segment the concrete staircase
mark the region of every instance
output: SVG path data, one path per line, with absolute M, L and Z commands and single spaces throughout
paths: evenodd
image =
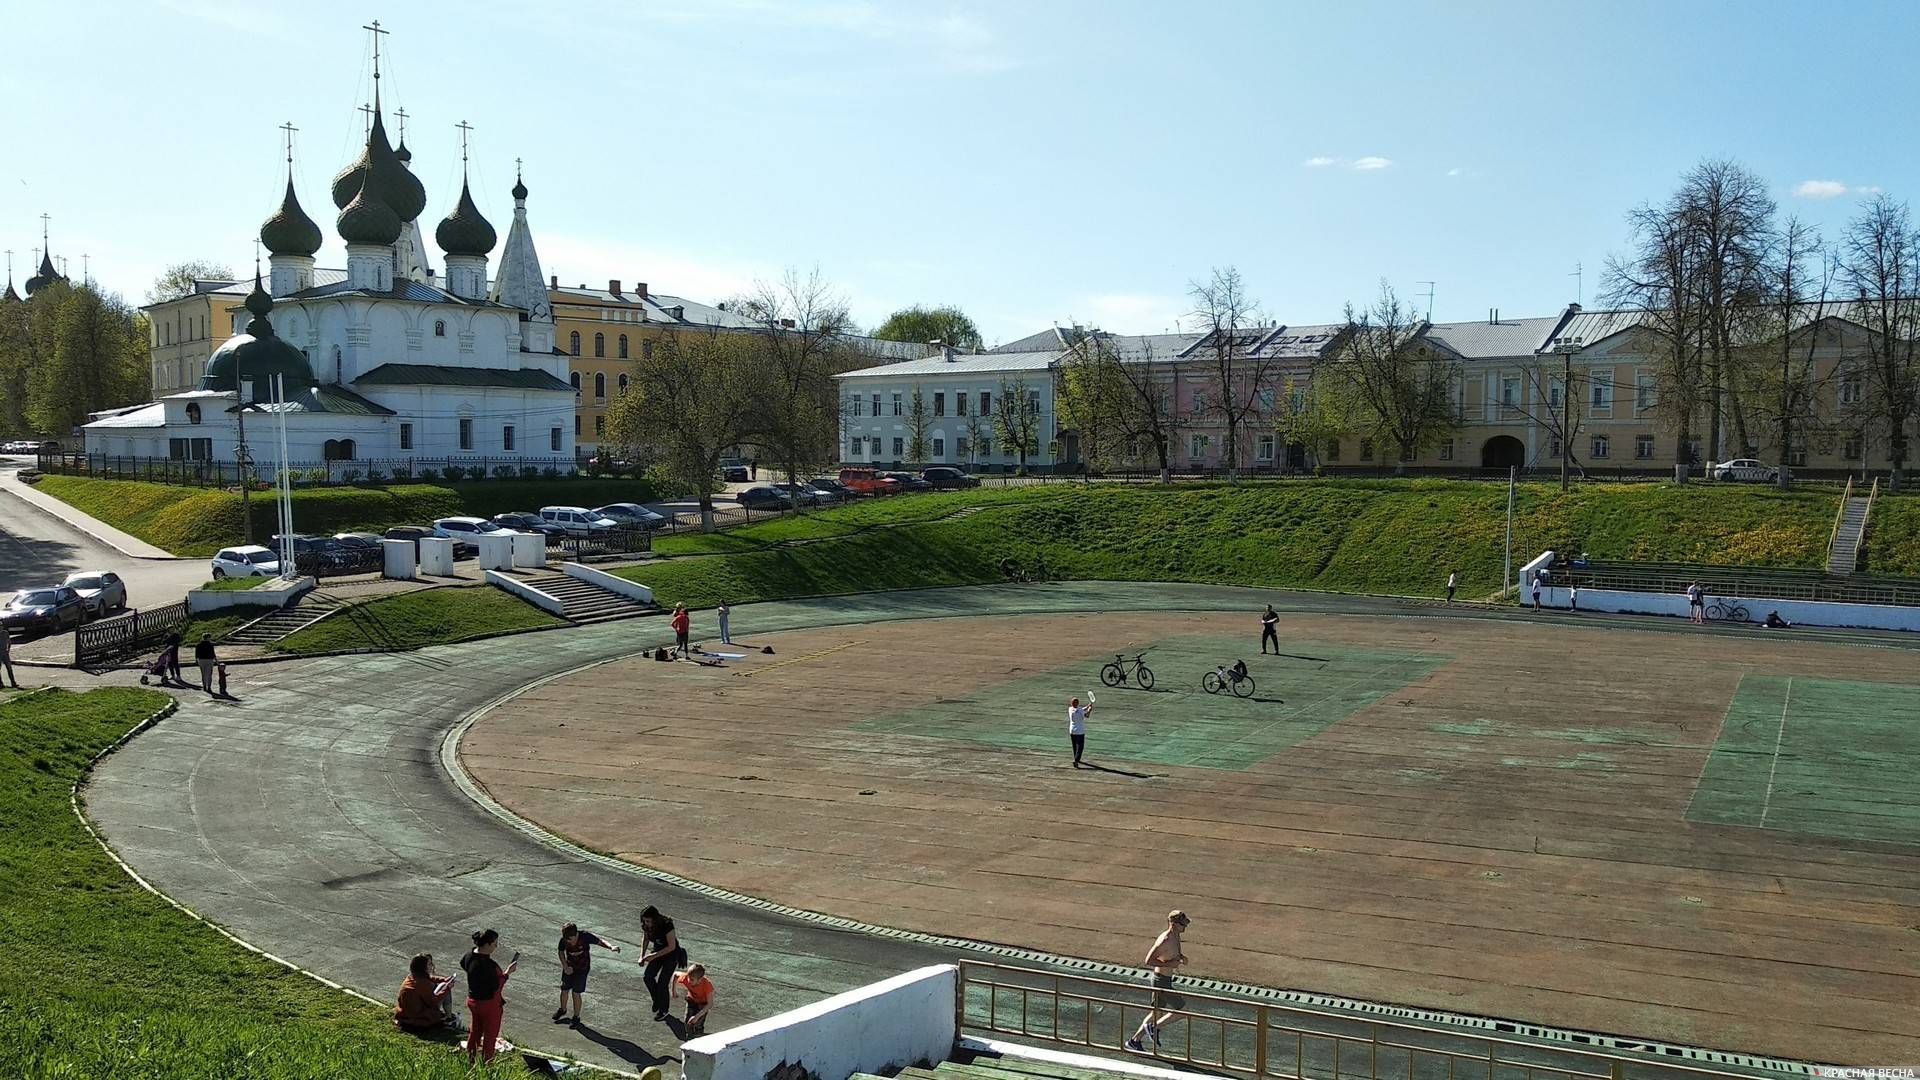
M 566 619 L 576 623 L 591 623 L 654 614 L 660 610 L 657 606 L 645 603 L 562 573 L 546 573 L 521 578 L 522 583 L 560 600 L 564 606 Z
M 342 602 L 317 590 L 311 590 L 293 605 L 273 612 L 247 623 L 223 639 L 222 645 L 263 647 L 323 618 L 344 606 Z
M 1856 572 L 1859 549 L 1867 523 L 1871 500 L 1868 495 L 1853 495 L 1847 498 L 1828 558 L 1828 573 L 1838 575 L 1847 575 Z

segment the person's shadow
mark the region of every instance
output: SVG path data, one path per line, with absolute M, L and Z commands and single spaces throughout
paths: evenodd
M 1084 769 L 1139 779 L 1151 779 L 1153 774 L 1140 773 L 1099 765 L 1090 761 L 1083 760 L 1079 766 Z
M 676 1059 L 654 1055 L 637 1044 L 627 1039 L 602 1033 L 583 1021 L 573 1029 L 584 1038 L 602 1047 L 628 1063 L 642 1067 L 662 1064 Z

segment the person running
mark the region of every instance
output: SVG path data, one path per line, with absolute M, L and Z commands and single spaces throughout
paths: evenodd
M 11 684 L 12 688 L 20 689 L 11 656 L 11 639 L 10 632 L 4 627 L 0 627 L 0 671 L 4 672 L 5 677 Z
M 1450 605 L 1453 603 L 1457 587 L 1457 572 L 1450 571 L 1446 583 L 1446 604 Z
M 503 989 L 508 979 L 517 969 L 517 953 L 503 969 L 493 958 L 498 942 L 498 932 L 490 928 L 472 933 L 473 948 L 463 956 L 460 965 L 468 977 L 469 993 L 466 1004 L 471 1014 L 467 1047 L 470 1066 L 478 1056 L 482 1062 L 491 1062 L 495 1055 L 504 1009 Z
M 1270 603 L 1261 618 L 1262 629 L 1261 646 L 1262 656 L 1267 654 L 1267 645 L 1271 642 L 1275 656 L 1279 653 L 1277 634 L 1278 615 Z
M 676 642 L 676 652 L 683 657 L 688 656 L 690 623 L 690 617 L 684 603 L 676 605 L 670 620 L 670 624 L 675 634 Z
M 722 644 L 731 645 L 729 625 L 730 607 L 724 599 L 717 608 L 717 616 L 720 640 Z
M 1084 707 L 1080 705 L 1078 698 L 1074 697 L 1070 701 L 1067 717 L 1068 721 L 1068 731 L 1073 754 L 1072 763 L 1074 768 L 1081 768 L 1085 741 L 1085 723 L 1093 707 L 1091 702 Z
M 1181 934 L 1191 923 L 1184 911 L 1176 909 L 1167 914 L 1167 927 L 1155 940 L 1144 961 L 1151 972 L 1152 999 L 1148 1012 L 1140 1027 L 1125 1043 L 1125 1049 L 1144 1053 L 1142 1038 L 1150 1039 L 1157 1048 L 1161 1042 L 1159 1028 L 1172 1019 L 1186 1004 L 1184 997 L 1173 991 L 1172 969 L 1188 963 L 1181 946 Z
M 1688 602 L 1690 621 L 1695 624 L 1705 625 L 1704 592 L 1700 583 L 1696 580 L 1687 587 L 1686 594 Z
M 671 989 L 674 995 L 686 997 L 686 1013 L 683 1037 L 689 1039 L 703 1035 L 714 995 L 714 984 L 707 978 L 704 966 L 696 963 L 674 977 Z
M 580 1023 L 581 1006 L 591 965 L 591 946 L 598 946 L 620 952 L 620 946 L 607 942 L 591 932 L 580 930 L 575 923 L 569 922 L 562 927 L 558 947 L 558 955 L 561 971 L 559 1006 L 551 1017 L 554 1023 L 566 1022 L 576 1026 Z M 567 1009 L 569 992 L 572 1005 L 570 1018 Z
M 686 958 L 685 950 L 680 946 L 673 921 L 658 911 L 656 907 L 649 905 L 642 911 L 640 918 L 643 934 L 643 954 L 636 962 L 645 968 L 643 979 L 650 993 L 654 1021 L 665 1021 L 669 1013 L 671 977 Z
M 195 647 L 195 657 L 202 681 L 202 688 L 210 695 L 215 695 L 215 670 L 217 663 L 215 647 L 210 635 L 204 633 Z

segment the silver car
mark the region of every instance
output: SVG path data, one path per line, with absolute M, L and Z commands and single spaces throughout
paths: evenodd
M 99 571 L 84 571 L 69 574 L 61 584 L 76 591 L 85 603 L 89 612 L 96 617 L 123 610 L 128 606 L 128 596 L 124 581 L 113 572 Z
M 1772 483 L 1778 481 L 1780 470 L 1757 459 L 1743 458 L 1717 463 L 1712 470 L 1712 478 L 1717 481 L 1750 482 Z

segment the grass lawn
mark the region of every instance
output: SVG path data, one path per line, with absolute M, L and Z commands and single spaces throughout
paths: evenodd
M 1920 495 L 1882 496 L 1874 504 L 1862 566 L 1864 571 L 1879 575 L 1920 576 Z
M 89 758 L 167 702 L 167 695 L 138 689 L 101 689 L 82 694 L 54 690 L 0 700 L 0 870 L 0 1075 L 11 1077 L 246 1078 L 250 1080 L 333 1080 L 340 1077 L 452 1078 L 474 1075 L 447 1047 L 401 1036 L 390 1029 L 385 1012 L 252 955 L 135 885 L 95 844 L 69 809 L 68 792 Z M 525 1075 L 517 1061 L 480 1075 Z
M 208 581 L 197 588 L 203 591 L 225 592 L 230 591 L 246 591 L 254 589 L 274 579 L 259 577 L 230 577 Z
M 293 634 L 271 646 L 275 651 L 299 655 L 349 650 L 401 650 L 448 643 L 510 631 L 565 625 L 564 621 L 494 587 L 441 587 L 386 597 L 355 606 Z

